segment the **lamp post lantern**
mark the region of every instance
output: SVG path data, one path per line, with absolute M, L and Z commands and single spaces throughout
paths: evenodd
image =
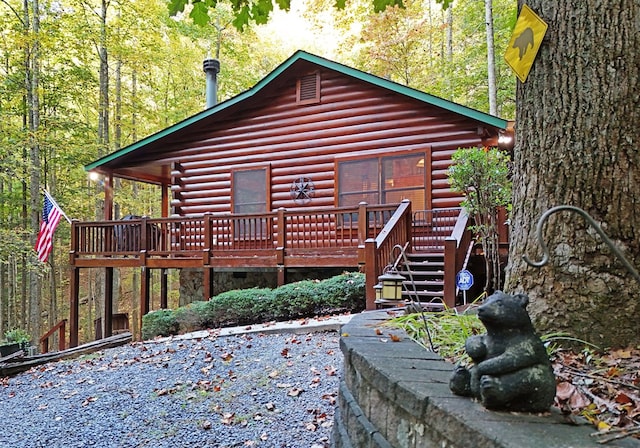
M 380 288 L 376 290 L 376 296 L 380 290 L 380 300 L 393 300 L 398 301 L 402 299 L 403 282 L 406 278 L 395 271 L 389 271 L 378 277 Z

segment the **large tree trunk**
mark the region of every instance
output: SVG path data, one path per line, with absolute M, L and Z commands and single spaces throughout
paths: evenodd
M 33 247 L 39 230 L 41 209 L 42 211 L 40 190 L 41 174 L 39 132 L 40 127 L 39 74 L 40 61 L 39 46 L 39 0 L 32 0 L 31 5 L 32 11 L 32 31 L 34 36 L 31 46 L 31 53 L 27 63 L 30 67 L 27 71 L 27 89 L 29 116 L 29 137 L 31 170 L 30 179 L 30 210 L 32 235 L 31 242 Z M 39 339 L 41 319 L 40 311 L 41 277 L 34 269 L 29 269 L 29 331 L 34 339 Z M 29 5 L 27 1 L 25 15 L 25 24 L 27 27 L 29 14 Z
M 489 110 L 489 114 L 498 115 L 497 104 L 496 70 L 495 64 L 494 45 L 493 11 L 492 4 L 492 0 L 485 0 L 485 24 L 487 48 L 487 72 L 488 88 Z
M 537 261 L 541 254 L 535 235 L 536 223 L 543 212 L 556 205 L 567 204 L 586 209 L 625 253 L 633 266 L 640 266 L 640 100 L 640 41 L 639 37 L 640 3 L 636 0 L 575 0 L 564 2 L 531 0 L 526 3 L 550 25 L 526 83 L 517 83 L 517 142 L 514 152 L 513 226 L 506 290 L 528 293 L 532 301 L 530 312 L 540 333 L 562 331 L 605 347 L 640 343 L 640 287 L 579 215 L 563 212 L 552 216 L 545 227 L 544 238 L 550 249 L 550 263 L 541 269 L 529 267 L 521 258 L 525 254 Z

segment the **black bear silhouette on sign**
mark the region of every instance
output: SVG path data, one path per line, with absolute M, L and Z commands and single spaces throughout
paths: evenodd
M 512 47 L 513 48 L 518 48 L 519 52 L 519 59 L 523 58 L 527 51 L 529 46 L 534 47 L 534 37 L 533 30 L 528 27 L 516 38 Z

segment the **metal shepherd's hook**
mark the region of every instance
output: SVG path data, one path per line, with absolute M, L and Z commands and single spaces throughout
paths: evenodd
M 549 260 L 549 251 L 547 246 L 543 239 L 542 232 L 545 221 L 554 213 L 561 211 L 572 211 L 582 216 L 596 231 L 605 243 L 633 276 L 639 284 L 640 282 L 640 275 L 634 267 L 626 258 L 621 251 L 605 233 L 594 219 L 586 212 L 582 209 L 578 207 L 566 205 L 559 205 L 548 210 L 543 214 L 538 222 L 536 230 L 536 236 L 543 252 L 543 256 L 541 260 L 537 262 L 531 261 L 525 254 L 522 259 L 531 266 L 539 268 L 547 264 Z
M 407 258 L 405 250 L 406 246 L 402 247 L 404 246 L 397 244 L 391 249 L 393 254 L 397 248 L 400 252 L 400 257 L 397 258 L 395 264 L 393 265 L 393 269 L 396 269 L 398 263 L 401 257 L 406 267 L 410 277 L 410 281 L 413 286 L 414 292 L 408 291 L 413 305 L 419 309 L 425 328 L 431 350 L 435 353 L 436 352 L 431 335 L 427 319 L 425 315 L 424 310 L 420 304 L 418 298 L 414 299 L 415 285 L 409 262 Z

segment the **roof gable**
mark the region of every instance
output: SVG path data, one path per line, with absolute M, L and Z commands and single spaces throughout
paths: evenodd
M 217 104 L 210 108 L 196 114 L 110 154 L 99 159 L 85 166 L 86 171 L 97 169 L 124 156 L 128 155 L 151 144 L 197 124 L 208 118 L 224 112 L 234 106 L 239 105 L 262 91 L 295 64 L 301 61 L 316 65 L 321 68 L 325 68 L 404 96 L 445 110 L 479 122 L 478 123 L 502 129 L 507 128 L 507 121 L 494 116 L 429 94 L 385 79 L 303 51 L 299 50 L 251 88 L 226 101 Z

